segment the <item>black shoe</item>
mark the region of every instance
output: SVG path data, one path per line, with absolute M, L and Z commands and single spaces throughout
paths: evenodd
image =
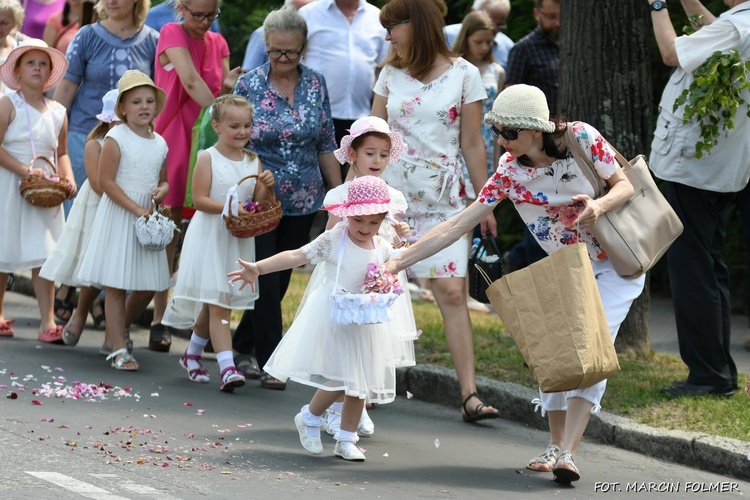
M 684 381 L 678 381 L 670 387 L 661 389 L 659 393 L 670 398 L 675 398 L 697 396 L 707 395 L 724 397 L 729 398 L 736 392 L 737 387 L 732 385 L 703 385 L 695 384 Z

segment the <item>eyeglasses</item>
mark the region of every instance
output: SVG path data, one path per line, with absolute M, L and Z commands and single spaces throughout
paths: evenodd
M 191 11 L 184 3 L 182 6 L 186 11 L 190 13 L 193 19 L 197 22 L 202 22 L 206 20 L 212 22 L 220 16 L 221 11 L 218 8 L 216 11 L 208 13 L 199 13 Z
M 517 139 L 519 135 L 524 129 L 506 129 L 500 130 L 493 126 L 491 129 L 492 133 L 496 138 L 501 137 L 508 141 L 512 141 Z
M 284 51 L 280 50 L 268 50 L 267 54 L 270 59 L 277 60 L 284 56 L 291 61 L 297 60 L 300 56 L 304 50 L 305 44 L 301 49 L 297 51 L 287 50 Z
M 391 30 L 396 26 L 402 24 L 408 23 L 412 20 L 410 19 L 405 19 L 401 21 L 400 21 L 384 26 L 389 36 L 390 34 L 391 36 Z

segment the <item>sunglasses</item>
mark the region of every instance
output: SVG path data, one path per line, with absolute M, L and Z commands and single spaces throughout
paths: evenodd
M 512 141 L 517 139 L 519 135 L 524 129 L 506 129 L 500 130 L 493 126 L 491 129 L 492 133 L 496 138 L 501 137 L 508 141 Z
M 410 19 L 405 19 L 385 26 L 384 27 L 389 35 L 391 35 L 391 30 L 396 26 L 402 24 L 408 23 L 412 20 Z

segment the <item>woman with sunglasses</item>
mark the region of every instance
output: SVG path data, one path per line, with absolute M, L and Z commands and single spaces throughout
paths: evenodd
M 210 31 L 211 23 L 220 16 L 221 0 L 177 0 L 174 8 L 182 21 L 163 25 L 159 36 L 154 67 L 155 84 L 166 92 L 167 100 L 164 109 L 155 121 L 155 131 L 163 136 L 169 147 L 167 159 L 167 177 L 170 188 L 169 193 L 163 203 L 171 207 L 172 218 L 179 227 L 182 222 L 187 183 L 192 129 L 202 109 L 211 105 L 218 95 L 231 92 L 240 71 L 239 66 L 230 71 L 228 43 L 220 34 Z M 161 323 L 168 301 L 168 291 L 155 293 L 154 302 L 154 314 L 149 337 L 149 350 L 168 352 L 171 345 L 171 336 L 166 326 Z M 177 238 L 166 248 L 171 272 Z
M 643 290 L 645 275 L 630 280 L 618 275 L 590 229 L 602 214 L 621 206 L 633 195 L 633 187 L 615 160 L 615 153 L 599 132 L 590 125 L 579 122 L 569 125 L 550 118 L 545 94 L 536 87 L 519 84 L 503 90 L 494 102 L 493 109 L 483 117 L 493 128 L 499 143 L 507 151 L 500 159 L 497 170 L 481 190 L 477 200 L 459 215 L 436 226 L 410 248 L 385 265 L 388 271 L 397 272 L 451 244 L 486 217 L 502 199 L 510 199 L 530 231 L 549 255 L 564 246 L 581 242 L 586 244 L 613 342 L 632 302 Z M 591 414 L 600 411 L 600 402 L 606 387 L 606 380 L 584 389 L 553 393 L 540 393 L 540 399 L 534 401 L 548 417 L 551 436 L 546 452 L 528 462 L 527 468 L 543 472 L 553 471 L 555 481 L 569 483 L 581 477 L 573 459 Z M 566 147 L 565 133 L 568 126 L 572 127 L 576 139 L 590 157 L 596 171 L 609 187 L 607 194 L 594 200 L 594 188 Z
M 456 58 L 447 48 L 443 33 L 443 19 L 435 0 L 392 0 L 381 9 L 380 20 L 392 45 L 375 87 L 372 114 L 387 120 L 392 130 L 401 132 L 409 147 L 407 153 L 385 170 L 382 177 L 391 187 L 405 193 L 409 206 L 404 218 L 412 230 L 412 240 L 417 240 L 437 224 L 458 214 L 465 208 L 465 193 L 460 154 L 464 157 L 475 192 L 483 186 L 488 176 L 481 126 L 482 102 L 487 96 L 478 69 L 462 58 Z M 441 311 L 448 347 L 460 383 L 463 419 L 468 422 L 499 417 L 499 411 L 481 401 L 476 389 L 473 332 L 467 305 L 466 277 L 469 253 L 470 227 L 458 241 L 434 256 L 410 267 L 410 276 L 430 279 L 433 293 Z M 489 212 L 482 222 L 482 234 L 496 234 L 496 222 Z
M 307 26 L 303 17 L 291 5 L 268 13 L 263 25 L 264 35 L 269 61 L 238 78 L 234 93 L 247 98 L 254 107 L 253 126 L 247 147 L 258 155 L 265 169 L 272 172 L 276 181 L 274 188 L 277 199 L 281 202 L 283 216 L 277 230 L 255 237 L 256 259 L 260 260 L 284 251 L 299 248 L 310 241 L 310 233 L 317 211 L 322 207 L 326 186 L 332 188 L 341 184 L 340 165 L 332 153 L 337 149 L 329 97 L 324 78 L 321 74 L 300 63 L 307 39 Z M 292 270 L 262 275 L 258 280 L 260 296 L 253 309 L 245 312 L 233 338 L 233 346 L 237 354 L 234 364 L 250 379 L 260 379 L 262 388 L 284 390 L 287 384 L 266 373 L 258 373 L 257 366 L 263 367 L 281 340 L 282 328 L 281 302 L 288 287 Z M 250 356 L 254 348 L 258 364 Z

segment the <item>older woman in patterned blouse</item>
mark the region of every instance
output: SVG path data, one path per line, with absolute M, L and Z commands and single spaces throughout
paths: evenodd
M 329 98 L 323 76 L 298 62 L 306 45 L 307 27 L 303 18 L 290 6 L 269 13 L 264 22 L 264 33 L 269 62 L 240 77 L 234 92 L 248 99 L 254 106 L 253 128 L 248 147 L 259 155 L 265 169 L 272 171 L 276 180 L 274 188 L 282 205 L 283 217 L 278 229 L 256 238 L 256 256 L 259 260 L 283 251 L 297 248 L 307 243 L 315 215 L 322 205 L 325 192 L 324 180 L 330 189 L 341 184 L 340 166 L 332 153 L 336 148 Z M 291 270 L 262 276 L 259 280 L 260 297 L 254 309 L 262 314 L 246 311 L 235 335 L 234 348 L 240 354 L 235 361 L 239 369 L 245 368 L 246 375 L 253 377 L 249 355 L 254 345 L 259 367 L 263 366 L 280 340 L 282 331 L 281 304 L 289 283 Z M 262 372 L 261 385 L 266 388 L 285 389 L 285 384 Z

